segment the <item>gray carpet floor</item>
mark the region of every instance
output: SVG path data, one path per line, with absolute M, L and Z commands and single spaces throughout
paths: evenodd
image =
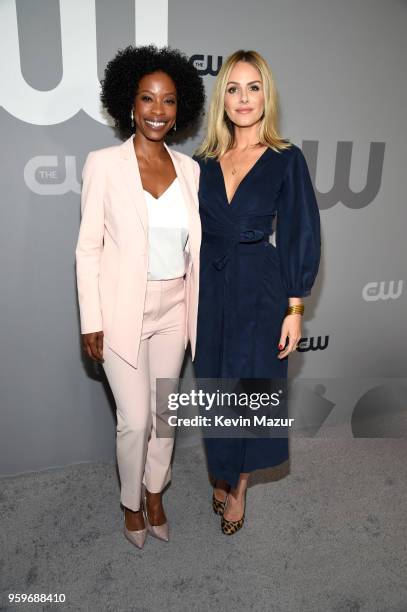
M 66 468 L 5 478 L 0 481 L 1 536 L 0 571 L 0 610 L 173 611 L 240 610 L 299 612 L 407 612 L 407 446 L 405 440 L 355 439 L 297 439 L 291 442 L 291 464 L 279 470 L 257 472 L 247 495 L 246 522 L 241 532 L 229 538 L 220 532 L 220 520 L 210 508 L 211 491 L 201 444 L 176 450 L 173 468 L 173 480 L 165 495 L 165 506 L 171 529 L 171 542 L 164 543 L 149 537 L 143 551 L 136 550 L 122 535 L 123 518 L 119 503 L 119 487 L 115 465 L 107 463 L 74 465 Z M 9 592 L 28 593 L 65 593 L 65 604 L 8 604 Z

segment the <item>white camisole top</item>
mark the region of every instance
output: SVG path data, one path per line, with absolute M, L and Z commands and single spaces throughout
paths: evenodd
M 186 273 L 186 260 L 187 254 L 185 249 L 188 238 L 188 214 L 178 177 L 177 176 L 171 184 L 159 198 L 152 196 L 148 191 L 144 190 L 148 212 L 148 222 L 149 226 L 148 239 L 149 251 L 148 280 L 166 280 L 181 277 Z

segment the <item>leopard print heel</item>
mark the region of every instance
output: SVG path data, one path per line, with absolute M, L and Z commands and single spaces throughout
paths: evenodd
M 222 517 L 221 522 L 221 528 L 222 532 L 226 535 L 232 535 L 238 531 L 243 527 L 245 517 L 243 514 L 242 518 L 237 521 L 233 521 L 227 520 Z
M 233 535 L 242 528 L 245 520 L 245 508 L 242 516 L 239 520 L 236 521 L 226 520 L 222 514 L 221 523 L 221 529 L 224 535 Z M 246 505 L 246 493 L 245 495 L 245 507 Z M 227 498 L 226 498 L 225 506 L 224 511 L 226 507 Z
M 215 496 L 214 492 L 213 494 L 212 499 L 212 505 L 214 513 L 220 516 L 222 516 L 225 508 L 226 502 L 226 498 L 225 501 L 218 500 Z

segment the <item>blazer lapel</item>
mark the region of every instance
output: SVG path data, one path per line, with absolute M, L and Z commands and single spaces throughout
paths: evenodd
M 120 145 L 120 165 L 122 174 L 123 182 L 140 218 L 144 231 L 148 236 L 148 212 L 145 200 L 143 188 L 136 155 L 134 150 L 133 139 L 134 134 Z
M 120 146 L 120 165 L 124 185 L 133 204 L 140 218 L 146 237 L 148 236 L 148 210 L 144 195 L 143 187 L 133 143 L 133 135 Z M 195 194 L 191 189 L 191 181 L 195 190 L 194 176 L 185 176 L 182 162 L 164 142 L 165 148 L 169 154 L 174 165 L 175 171 L 180 183 L 181 188 L 188 211 L 189 229 L 189 239 L 191 251 L 197 252 L 197 241 L 199 238 L 195 231 L 197 210 L 195 200 Z
M 196 243 L 198 238 L 195 231 L 196 225 L 196 221 L 195 216 L 197 212 L 194 195 L 191 189 L 191 179 L 193 182 L 194 189 L 195 187 L 194 177 L 192 175 L 189 179 L 185 176 L 182 162 L 166 144 L 164 144 L 173 162 L 176 173 L 179 180 L 185 203 L 188 211 L 189 229 L 189 238 L 190 248 L 195 254 L 197 251 L 197 247 Z

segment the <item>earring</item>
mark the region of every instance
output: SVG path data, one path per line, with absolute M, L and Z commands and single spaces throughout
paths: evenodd
M 173 130 L 175 133 L 176 131 L 176 123 L 174 123 Z
M 132 107 L 131 114 L 131 126 L 134 127 L 134 111 Z

